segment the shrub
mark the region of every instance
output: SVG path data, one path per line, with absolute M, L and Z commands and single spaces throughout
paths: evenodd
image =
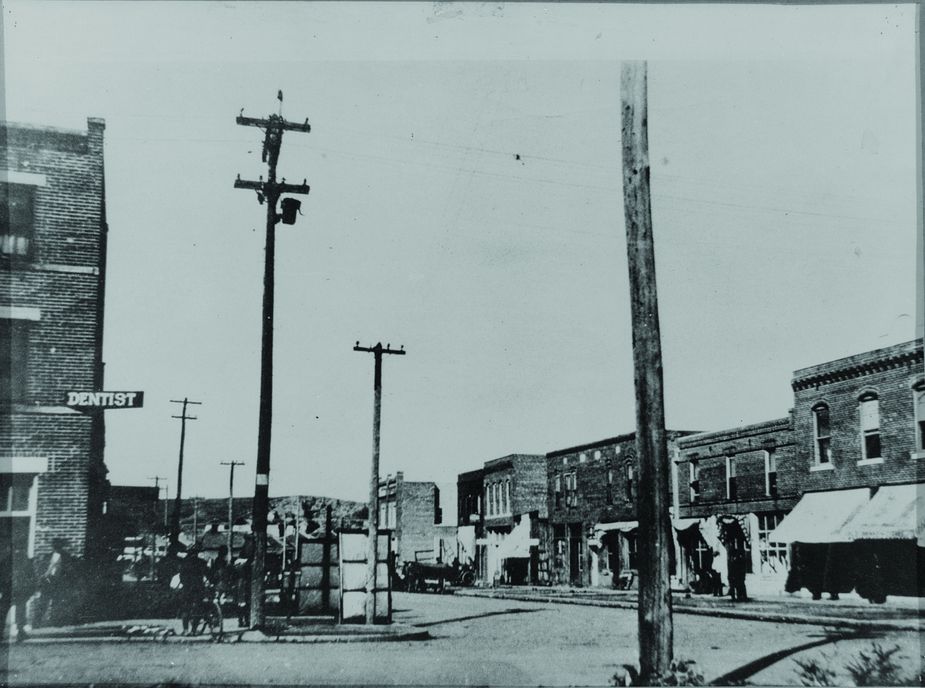
M 625 665 L 615 673 L 611 680 L 611 686 L 701 686 L 705 685 L 703 675 L 699 670 L 695 661 L 688 659 L 673 659 L 670 665 L 668 673 L 656 679 L 643 683 L 636 668 L 631 665 Z
M 856 686 L 880 686 L 913 685 L 901 672 L 901 668 L 894 658 L 901 648 L 897 645 L 887 649 L 874 641 L 869 652 L 859 651 L 856 659 L 846 665 L 846 669 L 851 676 Z

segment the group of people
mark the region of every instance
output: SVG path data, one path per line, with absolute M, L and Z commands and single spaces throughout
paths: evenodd
M 731 548 L 728 552 L 727 565 L 728 593 L 732 601 L 744 602 L 748 600 L 745 581 L 748 567 L 748 554 L 743 548 Z M 724 597 L 722 574 L 711 565 L 699 572 L 691 586 L 694 592 L 705 594 L 711 594 L 715 597 Z
M 213 598 L 220 601 L 233 602 L 239 626 L 247 627 L 249 618 L 251 562 L 246 553 L 230 563 L 227 546 L 220 546 L 216 557 L 208 561 L 201 557 L 202 549 L 197 545 L 192 545 L 181 558 L 176 552 L 171 552 L 168 558 L 167 572 L 171 573 L 170 584 L 178 593 L 178 606 L 184 635 L 195 633 L 206 612 L 206 606 Z
M 73 574 L 72 560 L 67 551 L 67 541 L 56 537 L 52 542 L 52 552 L 40 574 L 36 574 L 36 564 L 21 543 L 4 544 L 0 553 L 0 623 L 4 632 L 10 609 L 15 607 L 14 620 L 17 641 L 24 641 L 29 636 L 25 630 L 30 600 L 32 604 L 32 627 L 38 627 L 44 624 L 57 623 L 63 619 L 62 610 L 69 587 L 69 579 Z M 12 625 L 9 632 L 12 638 Z

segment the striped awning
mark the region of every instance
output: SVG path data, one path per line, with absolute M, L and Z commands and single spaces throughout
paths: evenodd
M 794 508 L 768 536 L 769 541 L 783 543 L 801 542 L 810 543 L 849 542 L 843 531 L 845 525 L 869 502 L 870 489 L 862 488 L 808 493 L 804 494 Z
M 917 540 L 920 546 L 925 546 L 925 484 L 882 485 L 870 501 L 865 504 L 843 528 L 843 537 L 848 540 L 869 539 L 888 539 Z

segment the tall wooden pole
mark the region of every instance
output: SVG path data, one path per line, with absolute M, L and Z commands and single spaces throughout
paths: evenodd
M 282 193 L 308 194 L 311 188 L 303 181 L 302 185 L 286 184 L 285 178 L 277 182 L 277 166 L 284 131 L 311 132 L 307 119 L 304 125 L 285 121 L 281 114 L 262 119 L 238 115 L 236 124 L 261 128 L 265 133 L 261 159 L 268 164 L 268 180 L 250 181 L 237 178 L 233 187 L 257 191 L 258 203 L 266 204 L 266 233 L 262 316 L 260 394 L 255 483 L 252 513 L 252 526 L 254 546 L 252 562 L 251 585 L 250 626 L 256 629 L 263 628 L 265 621 L 264 577 L 267 542 L 267 517 L 269 509 L 268 491 L 271 453 L 273 373 L 273 328 L 275 281 L 275 232 L 277 223 L 294 224 L 295 216 L 288 217 L 286 211 L 287 202 L 299 204 L 291 198 L 282 200 L 283 214 L 277 212 Z M 278 98 L 282 109 L 283 93 L 279 91 Z
M 399 350 L 392 350 L 388 344 L 384 349 L 380 342 L 373 347 L 360 347 L 358 341 L 353 350 L 373 353 L 375 361 L 374 378 L 374 403 L 372 463 L 370 479 L 368 533 L 366 601 L 365 599 L 365 624 L 375 624 L 375 611 L 376 571 L 378 560 L 378 508 L 381 396 L 381 380 L 382 354 L 405 355 L 403 347 Z
M 636 441 L 640 473 L 640 485 L 637 509 L 639 524 L 639 597 L 638 612 L 641 682 L 645 685 L 654 685 L 657 679 L 668 672 L 672 657 L 673 631 L 669 574 L 669 549 L 672 545 L 669 514 L 669 466 L 664 419 L 662 367 L 650 198 L 650 169 L 648 155 L 647 110 L 647 64 L 643 61 L 623 63 L 621 83 L 623 183 L 631 305 L 637 420 Z

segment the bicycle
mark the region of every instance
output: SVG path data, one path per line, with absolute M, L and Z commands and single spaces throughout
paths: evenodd
M 223 637 L 223 618 L 222 605 L 224 595 L 218 588 L 212 587 L 199 599 L 196 610 L 191 616 L 190 635 L 194 636 L 205 632 L 207 627 L 213 640 L 220 641 Z M 198 627 L 201 620 L 202 626 Z

